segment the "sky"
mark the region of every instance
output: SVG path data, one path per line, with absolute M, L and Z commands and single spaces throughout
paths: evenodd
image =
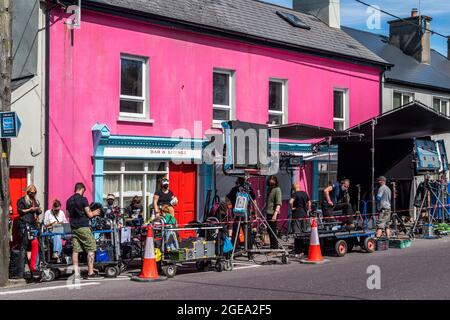
M 422 14 L 433 18 L 430 29 L 445 35 L 450 35 L 450 0 L 363 0 L 369 4 L 378 6 L 383 10 L 403 18 L 409 16 L 412 8 L 420 8 Z M 366 24 L 372 13 L 367 13 L 367 7 L 353 0 L 341 0 L 341 24 L 345 26 L 381 34 L 388 35 L 389 31 L 387 21 L 395 19 L 387 15 L 381 13 L 380 18 L 380 28 L 370 29 L 373 26 Z M 431 40 L 432 48 L 447 56 L 447 40 L 437 35 L 432 35 Z M 292 8 L 292 0 L 262 0 L 264 1 Z

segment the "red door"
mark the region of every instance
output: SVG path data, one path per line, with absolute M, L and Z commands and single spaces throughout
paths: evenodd
M 10 168 L 10 178 L 9 183 L 11 204 L 13 212 L 12 218 L 13 222 L 13 240 L 10 246 L 14 246 L 18 241 L 18 217 L 19 217 L 17 209 L 17 202 L 21 197 L 25 195 L 25 190 L 27 186 L 27 168 Z
M 170 183 L 170 189 L 178 199 L 178 204 L 175 208 L 175 217 L 179 226 L 182 227 L 191 222 L 197 220 L 196 213 L 196 165 L 175 165 L 171 163 L 169 167 Z M 180 238 L 186 238 L 196 234 L 193 230 L 192 232 L 180 232 Z

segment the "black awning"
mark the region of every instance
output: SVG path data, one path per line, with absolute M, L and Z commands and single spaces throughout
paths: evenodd
M 281 139 L 300 140 L 310 140 L 328 138 L 342 138 L 353 137 L 356 135 L 350 131 L 337 131 L 333 129 L 310 125 L 297 123 L 293 124 L 282 125 L 271 127 L 270 129 L 272 132 L 277 129 L 278 133 L 278 137 Z M 358 138 L 361 134 L 357 134 Z
M 419 102 L 412 102 L 399 108 L 389 111 L 369 120 L 347 130 L 349 132 L 356 133 L 360 133 L 364 135 L 360 141 L 367 142 L 372 140 L 372 121 L 376 120 L 375 131 L 375 140 L 396 140 L 417 138 L 421 138 L 439 134 L 450 133 L 450 118 Z M 341 138 L 334 138 L 333 143 L 349 140 Z

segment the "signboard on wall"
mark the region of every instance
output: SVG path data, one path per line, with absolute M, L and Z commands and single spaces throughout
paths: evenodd
M 0 112 L 0 137 L 3 138 L 12 138 L 17 137 L 21 126 L 21 122 L 17 116 L 16 112 L 10 111 L 12 112 Z
M 165 148 L 147 147 L 143 148 L 127 147 L 105 147 L 104 152 L 104 157 L 119 158 L 127 158 L 131 157 L 134 158 L 157 159 L 169 159 L 173 160 L 190 159 L 202 159 L 202 149 L 178 148 Z

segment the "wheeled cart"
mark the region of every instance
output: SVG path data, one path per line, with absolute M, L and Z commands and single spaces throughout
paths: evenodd
M 197 270 L 204 271 L 210 266 L 214 265 L 216 271 L 232 271 L 232 263 L 223 256 L 222 240 L 223 234 L 223 226 L 219 225 L 212 225 L 204 224 L 200 226 L 192 227 L 169 227 L 162 224 L 153 228 L 155 235 L 155 247 L 161 251 L 161 256 L 158 262 L 160 269 L 165 276 L 171 278 L 175 276 L 179 265 L 191 263 L 195 263 Z M 178 232 L 195 231 L 199 236 L 189 238 L 183 241 L 179 241 L 176 248 L 169 246 L 168 240 L 171 234 L 178 238 Z
M 47 282 L 53 281 L 63 275 L 73 273 L 72 254 L 72 248 L 70 244 L 71 233 L 44 231 L 40 235 L 40 268 L 42 281 Z M 115 223 L 111 221 L 111 229 L 103 230 L 96 230 L 92 231 L 97 243 L 97 250 L 95 258 L 94 268 L 105 274 L 106 277 L 116 277 L 120 274 L 122 269 L 121 262 L 120 245 L 117 227 Z M 57 234 L 66 238 L 67 243 L 61 254 L 60 261 L 58 262 L 51 259 L 50 248 L 50 239 Z M 80 268 L 86 267 L 86 263 L 79 263 Z
M 376 249 L 376 240 L 374 239 L 375 231 L 369 230 L 337 230 L 325 231 L 319 229 L 319 238 L 321 247 L 326 251 L 333 252 L 336 256 L 341 257 L 345 256 L 347 253 L 352 251 L 355 246 L 358 246 L 365 251 L 372 254 Z M 303 239 L 304 243 L 309 244 L 309 239 L 310 235 L 307 233 L 302 234 L 297 234 L 296 236 Z

